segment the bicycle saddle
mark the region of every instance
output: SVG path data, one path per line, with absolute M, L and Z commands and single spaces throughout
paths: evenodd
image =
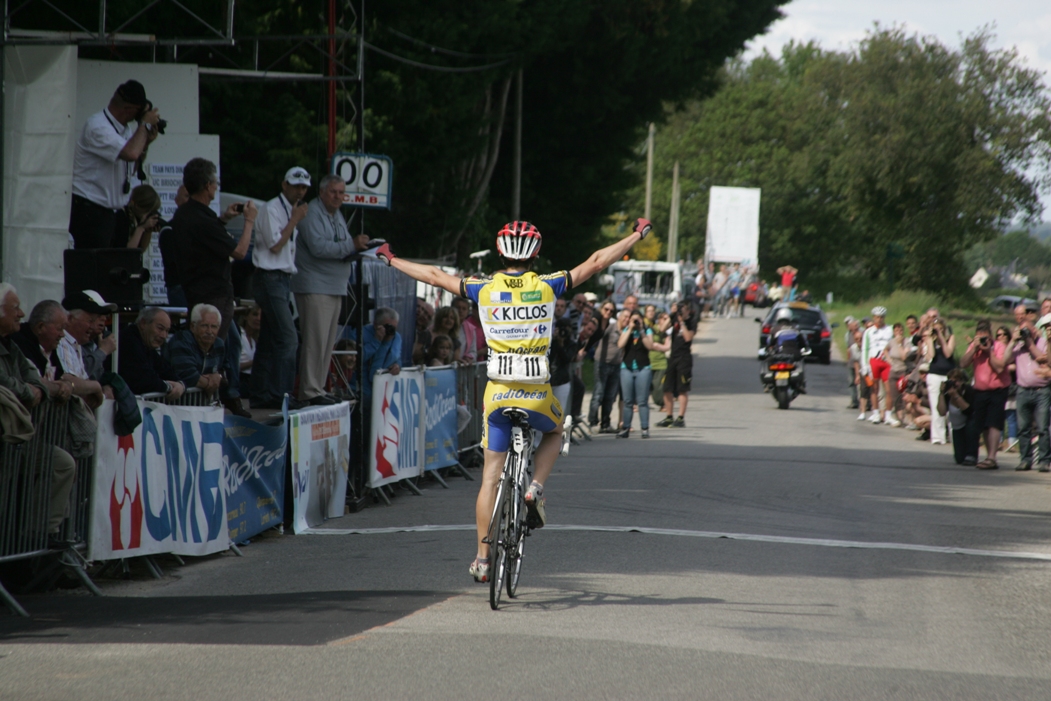
M 528 413 L 521 409 L 514 407 L 510 407 L 503 409 L 502 413 L 509 418 L 514 425 L 528 425 Z

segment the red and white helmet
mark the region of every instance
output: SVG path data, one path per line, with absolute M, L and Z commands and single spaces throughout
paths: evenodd
M 503 257 L 512 260 L 528 260 L 534 258 L 540 250 L 542 238 L 536 227 L 527 221 L 516 221 L 505 224 L 498 233 L 496 239 L 497 252 Z

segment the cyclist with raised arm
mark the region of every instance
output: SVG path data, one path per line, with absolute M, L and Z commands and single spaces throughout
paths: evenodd
M 378 258 L 415 279 L 477 302 L 489 354 L 487 364 L 489 380 L 485 393 L 483 431 L 484 464 L 482 481 L 476 504 L 477 554 L 468 571 L 478 583 L 489 580 L 489 546 L 485 541 L 509 444 L 512 423 L 502 410 L 512 407 L 526 411 L 531 426 L 543 435 L 534 457 L 534 475 L 526 496 L 527 526 L 540 529 L 546 522 L 544 484 L 561 449 L 563 409 L 551 391 L 548 358 L 553 333 L 555 300 L 572 287 L 579 285 L 618 260 L 650 232 L 650 222 L 638 218 L 634 231 L 622 240 L 597 251 L 572 270 L 542 276 L 530 270 L 541 246 L 541 234 L 530 222 L 518 221 L 506 224 L 496 236 L 496 247 L 505 269 L 489 279 L 458 278 L 432 266 L 405 261 L 392 253 L 388 243 L 375 250 Z

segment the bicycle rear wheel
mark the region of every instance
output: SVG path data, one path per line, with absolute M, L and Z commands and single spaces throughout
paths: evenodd
M 505 475 L 498 491 L 498 502 L 495 509 L 490 537 L 492 541 L 490 545 L 490 605 L 493 610 L 498 609 L 508 570 L 507 534 L 510 517 L 511 485 Z

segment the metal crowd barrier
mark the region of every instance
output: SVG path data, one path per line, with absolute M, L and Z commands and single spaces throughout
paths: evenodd
M 158 402 L 176 406 L 211 406 L 218 401 L 218 395 L 209 395 L 199 388 L 189 388 L 177 399 L 172 399 L 166 398 L 166 393 L 147 393 L 138 396 L 145 401 Z
M 69 406 L 45 400 L 32 411 L 32 418 L 35 431 L 31 440 L 22 444 L 3 443 L 0 447 L 0 562 L 9 562 L 48 554 L 48 522 L 54 446 L 64 447 L 66 443 Z M 14 613 L 24 616 L 29 615 L 1 584 L 0 597 Z
M 469 423 L 459 434 L 460 454 L 480 449 L 482 440 L 484 391 L 488 380 L 485 361 L 468 365 L 462 365 L 457 370 L 457 396 L 459 403 L 465 405 L 471 414 Z

